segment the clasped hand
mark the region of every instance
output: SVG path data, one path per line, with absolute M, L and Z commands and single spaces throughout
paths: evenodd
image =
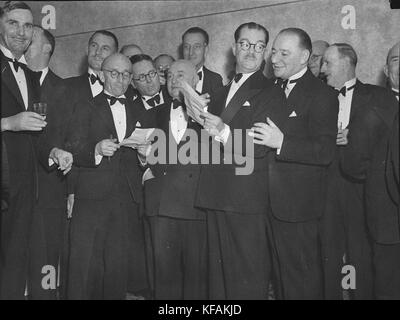
M 104 139 L 96 144 L 95 150 L 95 154 L 97 155 L 106 156 L 110 157 L 114 155 L 114 154 L 120 147 L 120 145 L 116 143 L 117 139 Z
M 264 145 L 268 147 L 273 148 L 280 149 L 282 145 L 284 136 L 282 132 L 274 123 L 268 116 L 267 119 L 267 123 L 255 123 L 250 132 L 249 131 L 249 136 L 253 137 L 254 144 Z

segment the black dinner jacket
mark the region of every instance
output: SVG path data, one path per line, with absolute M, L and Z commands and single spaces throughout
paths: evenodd
M 138 92 L 138 96 L 134 99 L 133 104 L 135 112 L 139 115 L 139 120 L 141 127 L 146 128 L 150 128 L 154 127 L 157 120 L 157 114 L 160 108 L 164 108 L 164 106 L 169 107 L 172 100 L 168 93 L 166 86 L 161 86 L 161 91 L 164 99 L 164 103 L 152 108 L 148 110 L 145 107 L 141 96 Z
M 265 77 L 261 71 L 257 71 L 246 80 L 232 98 L 225 109 L 225 104 L 230 85 L 221 88 L 212 96 L 208 111 L 221 117 L 224 123 L 229 124 L 231 132 L 235 129 L 241 129 L 241 136 L 230 136 L 228 143 L 223 147 L 213 139 L 210 139 L 210 156 L 216 144 L 222 164 L 211 164 L 211 158 L 208 165 L 202 165 L 196 201 L 196 206 L 208 209 L 247 214 L 260 214 L 265 212 L 268 206 L 267 169 L 267 153 L 272 150 L 264 146 L 254 144 L 254 154 L 246 153 L 246 144 L 253 144 L 252 139 L 247 134 L 246 129 L 251 129 L 256 122 L 266 122 L 266 116 L 270 117 L 278 126 L 282 126 L 288 115 L 285 96 L 282 90 Z M 238 154 L 247 156 L 249 161 L 254 160 L 254 169 L 249 175 L 236 175 L 236 169 L 243 165 L 235 162 L 234 157 Z M 240 137 L 242 141 L 235 146 L 235 142 Z M 228 148 L 231 141 L 233 148 Z M 229 165 L 229 158 L 233 159 Z
M 156 117 L 156 127 L 162 131 L 166 137 L 165 152 L 167 160 L 163 163 L 158 163 L 149 166 L 155 178 L 145 181 L 146 216 L 164 216 L 183 219 L 204 219 L 204 213 L 198 209 L 194 207 L 195 199 L 200 171 L 200 145 L 198 141 L 200 134 L 201 127 L 189 118 L 186 132 L 178 145 L 170 131 L 170 120 L 171 102 L 160 107 Z M 190 152 L 196 152 L 190 155 L 194 157 L 195 162 L 186 164 L 172 162 L 169 157 L 170 151 L 174 153 L 177 160 L 182 148 L 188 148 L 190 143 Z
M 336 146 L 338 107 L 337 92 L 315 77 L 308 69 L 305 74 L 299 79 L 289 95 L 287 101 L 290 114 L 283 129 L 284 137 L 282 146 L 279 155 L 274 155 L 270 158 L 269 167 L 269 185 L 271 205 L 274 216 L 281 220 L 291 222 L 299 222 L 317 218 L 323 213 L 326 200 L 327 172 L 328 165 L 332 162 L 335 156 Z
M 65 144 L 67 124 L 72 115 L 72 109 L 70 105 L 66 86 L 63 79 L 57 76 L 50 68 L 41 86 L 41 95 L 40 100 L 47 103 L 47 115 L 46 120 L 48 124 L 38 138 L 38 153 L 40 162 L 39 169 L 39 194 L 38 205 L 42 207 L 54 208 L 55 207 L 65 207 L 66 189 L 66 177 L 57 169 L 56 165 L 49 167 L 48 162 L 49 154 L 54 147 L 65 149 Z
M 208 93 L 211 95 L 220 88 L 223 87 L 223 83 L 221 75 L 208 69 L 204 66 L 203 67 L 203 71 L 204 77 L 202 91 L 201 93 Z
M 33 138 L 34 132 L 24 131 L 15 132 L 9 131 L 3 131 L 2 136 L 7 152 L 9 175 L 9 193 L 11 197 L 17 193 L 20 186 L 25 184 L 30 181 L 34 183 L 35 187 L 35 196 L 37 197 L 38 193 L 37 162 L 35 143 Z M 1 117 L 4 118 L 12 116 L 24 111 L 26 111 L 20 91 L 8 61 L 0 50 L 1 68 Z M 28 92 L 28 111 L 32 111 L 33 103 L 39 102 L 39 96 L 40 92 L 39 81 L 37 75 L 26 67 L 23 68 L 25 74 Z
M 99 165 L 95 165 L 95 147 L 97 143 L 104 139 L 108 139 L 112 133 L 115 138 L 117 135 L 110 106 L 104 93 L 101 93 L 92 100 L 79 102 L 72 117 L 72 133 L 69 135 L 67 143 L 69 149 L 74 155 L 74 160 L 75 164 L 79 169 L 79 175 L 76 182 L 75 189 L 75 199 L 88 199 L 97 200 L 104 199 L 116 192 L 116 186 L 122 182 L 128 184 L 130 192 L 129 197 L 137 203 L 142 203 L 142 187 L 141 182 L 142 172 L 139 166 L 136 150 L 128 147 L 120 147 L 110 159 L 104 156 Z M 131 101 L 127 101 L 125 106 L 127 127 L 125 137 L 130 136 L 135 128 L 135 124 L 138 120 L 133 110 L 133 106 Z
M 398 208 L 387 187 L 386 171 L 388 145 L 395 116 L 398 111 L 398 100 L 385 89 L 377 86 L 362 83 L 358 81 L 354 90 L 352 104 L 358 105 L 354 111 L 354 115 L 348 127 L 349 131 L 348 143 L 341 152 L 341 166 L 344 173 L 365 183 L 364 199 L 366 204 L 367 222 L 370 233 L 376 242 L 385 244 L 400 243 L 400 232 Z

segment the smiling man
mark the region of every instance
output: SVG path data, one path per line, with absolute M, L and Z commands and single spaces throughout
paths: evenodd
M 270 234 L 272 243 L 277 253 L 274 257 L 279 274 L 278 296 L 284 299 L 323 299 L 323 279 L 319 222 L 324 210 L 327 167 L 333 160 L 335 153 L 336 128 L 338 103 L 335 91 L 311 74 L 307 67 L 311 51 L 311 39 L 305 31 L 295 28 L 281 30 L 273 42 L 271 60 L 277 84 L 285 90 L 290 114 L 284 127 L 277 125 L 269 120 L 265 123 L 256 124 L 254 129 L 256 138 L 261 139 L 260 143 L 277 150 L 276 155 L 269 167 L 269 193 L 272 211 L 268 216 L 272 232 Z

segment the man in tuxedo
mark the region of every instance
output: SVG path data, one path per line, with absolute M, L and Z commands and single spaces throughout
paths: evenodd
M 399 102 L 399 60 L 400 42 L 397 42 L 389 51 L 387 56 L 386 63 L 384 67 L 384 72 L 387 78 L 387 80 L 389 88 L 393 93 L 396 97 Z
M 56 170 L 47 170 L 48 165 L 38 164 L 39 190 L 39 197 L 35 205 L 32 224 L 33 231 L 30 242 L 30 254 L 33 258 L 30 262 L 30 286 L 29 293 L 31 299 L 56 299 L 56 287 L 43 288 L 41 283 L 44 276 L 41 269 L 46 265 L 54 268 L 58 277 L 59 260 L 62 251 L 63 239 L 66 217 L 66 176 Z M 70 116 L 71 107 L 65 103 L 66 88 L 62 79 L 55 74 L 49 67 L 49 63 L 55 48 L 55 37 L 47 30 L 35 25 L 32 41 L 25 54 L 28 67 L 33 71 L 38 72 L 40 84 L 40 101 L 47 104 L 47 114 L 46 119 L 48 124 L 39 137 L 38 144 L 39 154 L 54 147 L 64 148 L 66 121 Z M 46 158 L 40 160 L 47 162 Z
M 131 58 L 133 73 L 133 82 L 132 80 L 133 87 L 138 91 L 138 98 L 134 100 L 135 109 L 138 112 L 142 113 L 142 117 L 141 126 L 146 127 L 151 127 L 155 120 L 155 116 L 158 108 L 163 106 L 165 104 L 169 104 L 170 98 L 166 87 L 160 85 L 160 79 L 154 63 L 150 56 L 142 54 Z
M 315 77 L 320 78 L 321 78 L 321 72 L 320 72 L 322 64 L 322 59 L 324 54 L 329 45 L 330 44 L 323 40 L 317 40 L 312 42 L 312 51 L 311 56 L 308 63 L 308 67 L 309 69 Z
M 91 101 L 83 100 L 78 104 L 73 116 L 70 146 L 80 171 L 76 185 L 74 211 L 71 222 L 69 274 L 68 279 L 68 299 L 125 299 L 127 290 L 128 216 L 137 213 L 142 200 L 141 171 L 139 167 L 138 153 L 129 147 L 120 147 L 119 143 L 125 138 L 131 135 L 138 120 L 131 101 L 126 99 L 125 93 L 132 78 L 132 66 L 128 58 L 121 54 L 113 54 L 105 59 L 101 67 L 100 78 L 104 85 L 104 90 Z
M 173 57 L 167 54 L 161 54 L 155 58 L 154 61 L 155 66 L 159 76 L 161 86 L 162 85 L 166 85 L 166 80 L 168 72 L 169 69 L 171 65 L 175 60 Z
M 199 81 L 196 86 L 196 91 L 200 93 L 200 94 L 205 93 L 212 95 L 215 90 L 223 86 L 222 78 L 219 74 L 207 69 L 204 65 L 209 48 L 209 36 L 207 32 L 201 28 L 197 27 L 192 27 L 185 31 L 182 37 L 182 42 L 183 58 L 191 61 L 195 65 L 199 79 Z
M 33 205 L 38 196 L 37 155 L 33 133 L 42 130 L 47 124 L 45 117 L 33 112 L 33 103 L 39 102 L 39 82 L 37 76 L 26 67 L 24 53 L 32 40 L 33 30 L 33 18 L 31 10 L 25 3 L 17 1 L 6 2 L 0 12 L 1 83 L 1 124 L 2 138 L 6 147 L 6 155 L 9 166 L 9 190 L 8 209 L 2 213 L 2 223 L 0 257 L 0 299 L 23 299 L 26 291 L 28 263 L 28 248 L 31 226 Z M 45 156 L 47 161 L 56 163 L 61 170 L 69 171 L 72 161 L 71 155 L 57 148 L 52 148 Z
M 325 54 L 323 69 L 327 76 L 328 84 L 337 88 L 345 87 L 346 91 L 345 99 L 339 94 L 340 107 L 339 116 L 343 130 L 339 130 L 338 139 L 338 144 L 342 146 L 340 152 L 340 166 L 347 178 L 352 179 L 354 187 L 359 192 L 355 193 L 350 188 L 346 189 L 347 203 L 359 202 L 359 210 L 345 212 L 344 224 L 348 263 L 354 265 L 357 273 L 357 288 L 355 292 L 355 298 L 361 299 L 374 297 L 379 299 L 400 298 L 400 257 L 399 253 L 400 237 L 397 207 L 390 197 L 385 183 L 385 162 L 387 154 L 387 146 L 393 121 L 398 110 L 397 102 L 394 96 L 381 87 L 361 83 L 355 78 L 356 53 L 350 45 L 339 43 L 329 47 Z M 369 290 L 367 295 L 362 291 L 358 293 L 359 288 Z
M 135 55 L 144 53 L 143 52 L 142 50 L 138 45 L 134 44 L 127 44 L 129 45 L 125 45 L 121 48 L 120 53 L 121 53 L 127 57 L 130 58 L 134 56 Z
M 289 28 L 281 30 L 273 43 L 271 59 L 274 73 L 277 78 L 277 85 L 283 88 L 287 97 L 290 115 L 283 127 L 268 119 L 266 123 L 258 124 L 254 127 L 255 137 L 262 141 L 255 141 L 276 149 L 269 163 L 269 193 L 271 209 L 268 216 L 270 225 L 270 236 L 273 249 L 274 266 L 277 272 L 277 294 L 280 299 L 323 299 L 323 275 L 321 255 L 320 230 L 319 222 L 323 214 L 326 198 L 327 167 L 334 159 L 337 116 L 337 102 L 336 93 L 325 84 L 313 76 L 307 66 L 311 51 L 311 39 L 303 29 Z
M 204 212 L 194 206 L 195 198 L 200 170 L 200 153 L 199 143 L 201 127 L 195 122 L 188 118 L 181 91 L 181 80 L 185 81 L 194 88 L 198 80 L 195 67 L 189 60 L 178 60 L 171 65 L 168 75 L 168 92 L 174 100 L 163 106 L 157 113 L 157 128 L 162 135 L 166 137 L 166 145 L 160 144 L 161 150 L 151 152 L 165 153 L 166 161 L 152 165 L 145 174 L 145 194 L 146 216 L 150 226 L 150 234 L 152 246 L 154 287 L 155 299 L 207 299 L 207 277 L 206 246 L 207 232 Z M 180 159 L 182 147 L 188 144 L 197 151 L 193 154 L 186 154 L 188 158 L 195 157 L 194 162 L 186 163 L 185 159 Z M 153 178 L 147 179 L 150 174 Z
M 346 253 L 344 263 L 354 266 L 357 273 L 357 284 L 356 289 L 351 291 L 351 297 L 357 299 L 372 299 L 374 286 L 373 279 L 372 247 L 371 235 L 368 231 L 365 202 L 365 185 L 363 179 L 356 178 L 349 170 L 342 170 L 348 165 L 339 159 L 348 153 L 359 152 L 360 156 L 363 146 L 359 145 L 356 139 L 349 141 L 347 137 L 357 133 L 357 128 L 350 133 L 350 128 L 354 122 L 356 127 L 375 112 L 368 111 L 371 107 L 376 106 L 384 109 L 388 102 L 378 87 L 361 83 L 356 77 L 357 54 L 350 45 L 343 43 L 338 43 L 330 46 L 324 54 L 322 70 L 326 77 L 328 85 L 338 90 L 339 109 L 338 118 L 338 132 L 337 136 L 338 156 L 330 168 L 329 187 L 329 194 L 327 206 L 324 237 L 326 242 L 331 244 L 327 249 L 325 259 L 326 264 L 327 292 L 328 297 L 337 298 L 341 293 L 341 274 L 343 254 Z M 368 122 L 365 129 L 368 133 Z
M 264 121 L 268 117 L 280 126 L 288 115 L 283 92 L 264 76 L 260 68 L 266 55 L 269 33 L 263 26 L 250 21 L 239 26 L 235 32 L 232 50 L 236 60 L 236 76 L 229 85 L 221 88 L 211 96 L 211 102 L 208 107 L 208 112 L 203 112 L 204 127 L 210 135 L 210 158 L 208 164 L 202 165 L 195 205 L 203 209 L 206 214 L 208 239 L 209 299 L 267 299 L 271 268 L 270 253 L 267 238 L 265 220 L 268 207 L 267 153 L 272 150 L 262 146 L 255 146 L 248 132 L 255 122 Z M 217 155 L 221 163 L 215 160 L 213 153 Z M 247 168 L 242 171 L 244 162 Z
M 68 89 L 69 102 L 73 113 L 77 103 L 83 100 L 90 100 L 103 91 L 103 84 L 99 77 L 102 63 L 106 57 L 118 51 L 118 39 L 112 32 L 105 30 L 98 30 L 93 33 L 88 42 L 87 54 L 88 70 L 81 75 L 76 77 L 72 77 L 65 80 L 65 84 Z M 79 175 L 79 170 L 74 167 L 67 180 L 68 206 L 68 215 L 70 216 L 72 212 L 74 200 L 74 187 L 77 180 L 77 175 Z M 70 126 L 68 124 L 67 135 L 69 135 L 68 131 Z M 67 119 L 69 124 L 70 119 Z

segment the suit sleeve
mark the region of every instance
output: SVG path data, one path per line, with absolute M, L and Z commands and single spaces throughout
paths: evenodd
M 290 162 L 295 162 L 305 164 L 325 166 L 330 164 L 334 157 L 336 146 L 338 108 L 338 100 L 333 92 L 324 91 L 313 97 L 308 111 L 307 118 L 308 133 L 301 137 L 296 135 L 288 134 L 283 129 L 284 137 L 280 153 L 277 157 L 278 160 Z
M 377 143 L 381 143 L 382 136 L 385 130 L 385 124 L 373 109 L 370 109 L 366 109 L 359 113 L 352 123 L 349 126 L 348 141 L 349 141 L 347 145 L 342 148 L 340 155 L 340 164 L 342 169 L 347 175 L 360 180 L 365 180 L 367 172 L 371 164 L 374 149 Z

